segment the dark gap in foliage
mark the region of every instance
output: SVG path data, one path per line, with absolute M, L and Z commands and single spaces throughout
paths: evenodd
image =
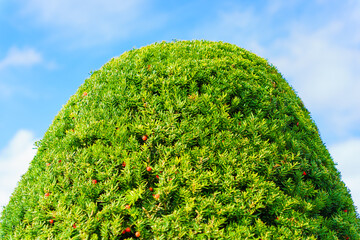
M 262 209 L 257 210 L 257 212 L 253 214 L 258 215 L 262 222 L 263 222 L 268 226 L 276 226 L 276 219 L 277 217 L 275 213 L 274 214 L 271 208 L 272 208 L 272 206 L 268 206 Z

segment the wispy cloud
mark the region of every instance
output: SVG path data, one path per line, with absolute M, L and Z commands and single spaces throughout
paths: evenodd
M 112 0 L 105 0 L 101 1 L 95 0 L 89 0 L 85 2 L 81 0 L 55 0 L 51 1 L 41 0 L 21 0 L 20 2 L 22 11 L 21 12 L 22 16 L 26 17 L 43 27 L 48 27 L 56 38 L 63 39 L 64 37 L 83 44 L 91 44 L 108 41 L 116 39 L 124 39 L 140 32 L 147 32 L 155 28 L 164 22 L 164 15 L 156 14 L 148 15 L 154 11 L 145 11 L 151 7 L 149 1 L 143 0 L 122 1 Z
M 0 210 L 2 210 L 1 206 L 3 206 L 7 204 L 9 200 L 10 196 L 17 184 L 23 174 L 28 170 L 29 164 L 33 158 L 36 152 L 34 148 L 34 144 L 35 140 L 34 134 L 30 131 L 26 130 L 19 130 L 9 142 L 6 147 L 0 150 Z
M 7 54 L 4 58 L 0 60 L 0 70 L 10 67 L 27 67 L 35 65 L 43 62 L 43 58 L 41 54 L 39 52 L 32 48 L 26 48 L 20 49 L 16 47 L 11 47 L 13 48 L 10 48 Z
M 55 61 L 46 61 L 43 57 L 42 53 L 33 48 L 29 47 L 25 47 L 21 48 L 15 46 L 10 48 L 4 56 L 0 56 L 0 100 L 6 99 L 7 100 L 16 93 L 28 97 L 33 95 L 32 91 L 25 85 L 21 81 L 11 81 L 12 77 L 18 73 L 21 73 L 21 70 L 27 69 L 31 68 L 35 66 L 40 66 L 44 68 L 50 70 L 55 70 L 58 66 Z
M 339 169 L 343 177 L 343 180 L 351 191 L 353 200 L 358 207 L 358 212 L 360 212 L 360 171 L 359 173 L 360 165 L 360 138 L 353 138 L 355 139 L 350 139 L 344 142 L 333 145 L 329 148 L 330 153 L 338 164 L 337 168 Z
M 317 31 L 307 31 L 301 26 L 294 26 L 294 29 L 287 38 L 279 39 L 272 45 L 272 49 L 266 53 L 271 57 L 272 61 L 292 84 L 311 112 L 316 112 L 318 116 L 327 116 L 328 127 L 332 128 L 334 136 L 341 138 L 346 138 L 351 136 L 355 132 L 360 132 L 360 126 L 356 123 L 360 122 L 360 95 L 357 93 L 360 88 L 360 49 L 343 44 L 342 41 L 337 39 L 337 36 L 344 35 L 346 31 L 344 24 L 337 22 L 332 22 L 323 28 Z
M 298 90 L 302 92 L 304 98 L 317 108 L 322 108 L 332 105 L 336 102 L 336 106 L 343 107 L 348 106 L 350 101 L 353 102 L 354 97 L 360 103 L 358 96 L 355 92 L 353 86 L 359 85 L 360 80 L 357 76 L 359 70 L 360 58 L 360 51 L 343 45 L 339 43 L 332 37 L 333 35 L 342 34 L 342 28 L 340 24 L 332 23 L 317 31 L 313 32 L 302 30 L 302 26 L 294 26 L 297 30 L 292 31 L 288 37 L 275 41 L 273 45 L 271 54 L 275 62 L 286 71 L 285 73 L 294 83 L 298 85 Z M 351 94 L 344 92 L 350 90 Z M 341 97 L 337 98 L 340 93 Z

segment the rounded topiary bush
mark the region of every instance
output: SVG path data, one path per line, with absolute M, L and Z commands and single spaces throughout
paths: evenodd
M 7 239 L 251 239 L 360 239 L 360 224 L 352 199 L 319 135 L 318 130 L 302 102 L 274 67 L 265 60 L 243 49 L 227 43 L 203 41 L 177 41 L 170 43 L 163 42 L 132 50 L 112 60 L 91 75 L 61 110 L 38 145 L 38 150 L 27 173 L 23 176 L 1 216 L 0 237 Z

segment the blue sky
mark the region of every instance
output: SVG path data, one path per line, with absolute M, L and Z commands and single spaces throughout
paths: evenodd
M 207 1 L 203 0 L 184 1 L 135 0 L 131 1 L 99 0 L 0 0 L 0 206 L 6 204 L 20 177 L 26 170 L 35 153 L 33 146 L 35 140 L 41 139 L 59 110 L 89 75 L 91 71 L 99 69 L 104 63 L 128 50 L 163 41 L 201 39 L 229 42 L 252 51 L 275 65 L 304 101 L 319 129 L 323 140 L 342 174 L 343 179 L 351 191 L 356 205 L 360 208 L 360 96 L 358 92 L 360 88 L 360 0 L 316 0 L 312 1 L 282 0 Z

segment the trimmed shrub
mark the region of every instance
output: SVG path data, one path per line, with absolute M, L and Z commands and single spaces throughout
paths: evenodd
M 350 195 L 304 104 L 274 66 L 250 52 L 229 43 L 202 41 L 177 41 L 169 43 L 162 42 L 129 51 L 110 61 L 88 78 L 57 115 L 42 140 L 37 143 L 38 151 L 27 172 L 21 179 L 1 217 L 0 236 L 5 239 L 360 239 L 360 222 Z

